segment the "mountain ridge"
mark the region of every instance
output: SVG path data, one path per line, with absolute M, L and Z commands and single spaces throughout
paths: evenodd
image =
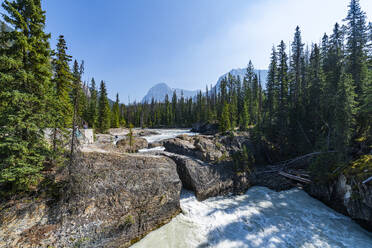
M 156 84 L 152 87 L 151 87 L 147 93 L 143 98 L 141 102 L 144 103 L 146 102 L 149 103 L 154 99 L 155 101 L 162 102 L 165 100 L 165 96 L 168 95 L 169 99 L 171 99 L 174 91 L 176 91 L 177 97 L 180 98 L 182 91 L 185 98 L 192 98 L 196 96 L 200 90 L 188 90 L 177 88 L 172 88 L 165 83 L 161 82 Z M 229 73 L 233 76 L 237 77 L 238 75 L 242 81 L 246 72 L 246 68 L 236 68 L 238 69 L 233 69 L 219 77 L 216 83 L 213 87 L 214 90 L 217 86 L 217 90 L 218 89 L 223 78 L 227 77 Z M 265 88 L 267 79 L 268 70 L 258 69 L 253 71 L 258 74 L 261 79 L 262 87 Z
M 169 99 L 171 99 L 174 91 L 176 91 L 177 96 L 180 97 L 182 93 L 185 98 L 187 98 L 194 97 L 198 92 L 198 90 L 193 90 L 195 91 L 182 89 L 177 88 L 173 88 L 169 87 L 166 83 L 162 82 L 153 86 L 142 99 L 142 103 L 148 102 L 149 104 L 153 99 L 156 101 L 164 101 L 166 95 L 168 95 Z

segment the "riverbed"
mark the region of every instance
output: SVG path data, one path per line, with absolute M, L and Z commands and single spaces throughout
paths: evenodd
M 305 192 L 299 189 L 293 189 L 288 191 L 276 192 L 264 187 L 252 187 L 244 195 L 234 196 L 230 195 L 210 198 L 202 202 L 197 201 L 193 192 L 183 190 L 181 194 L 181 206 L 182 212 L 169 223 L 147 235 L 144 239 L 133 245 L 132 248 L 204 248 L 208 247 L 221 248 L 243 248 L 248 247 L 267 248 L 311 248 L 315 247 L 324 248 L 332 247 L 372 248 L 372 234 L 362 228 L 350 218 L 336 212 L 317 200 L 311 197 Z M 145 137 L 150 142 L 159 141 L 182 134 L 195 135 L 186 130 L 157 130 L 161 134 Z
M 181 203 L 182 213 L 176 217 L 168 224 L 149 234 L 139 242 L 133 245 L 132 248 L 143 248 L 147 247 L 172 248 L 212 247 L 221 248 L 245 247 L 294 248 L 302 247 L 311 248 L 316 247 L 323 248 L 334 247 L 367 248 L 372 247 L 372 234 L 363 229 L 350 218 L 336 212 L 317 200 L 311 197 L 305 192 L 299 189 L 293 189 L 288 191 L 276 192 L 264 187 L 252 187 L 243 195 L 214 197 L 201 202 L 197 201 L 193 193 L 189 191 L 183 191 L 181 195 Z

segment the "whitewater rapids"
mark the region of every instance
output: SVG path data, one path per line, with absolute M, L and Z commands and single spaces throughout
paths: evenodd
M 197 201 L 193 193 L 188 191 L 183 191 L 181 195 L 181 203 L 182 213 L 176 217 L 168 224 L 152 232 L 139 242 L 133 245 L 132 248 L 195 248 L 213 247 L 217 248 L 256 247 L 265 248 L 304 247 L 308 248 L 317 247 L 321 248 L 336 247 L 368 248 L 372 246 L 372 234 L 363 229 L 348 217 L 340 214 L 329 208 L 303 191 L 298 189 L 280 192 L 276 192 L 264 187 L 252 187 L 243 195 L 214 197 L 201 202 Z
M 276 192 L 264 187 L 252 187 L 244 195 L 234 196 L 223 196 L 210 198 L 202 202 L 197 201 L 193 192 L 182 190 L 180 201 L 182 212 L 168 224 L 150 233 L 140 241 L 132 246 L 132 248 L 242 248 L 332 248 L 340 247 L 361 248 L 372 248 L 372 234 L 363 229 L 350 218 L 336 212 L 317 200 L 311 197 L 305 192 L 299 189 L 293 189 L 288 191 Z M 149 142 L 156 142 L 182 134 L 191 135 L 196 135 L 188 130 L 176 129 L 158 129 L 159 134 L 144 137 Z M 140 153 L 158 149 L 163 150 L 164 146 L 151 149 L 143 149 Z

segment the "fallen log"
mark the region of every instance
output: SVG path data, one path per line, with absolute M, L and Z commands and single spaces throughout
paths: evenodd
M 365 184 L 370 181 L 372 181 L 372 176 L 362 182 L 364 184 Z
M 298 181 L 304 183 L 311 183 L 312 181 L 308 179 L 297 176 L 290 174 L 280 171 L 279 174 L 280 175 L 290 179 Z
M 318 155 L 323 154 L 330 153 L 334 153 L 338 151 L 326 151 L 324 152 L 315 152 L 300 156 L 295 158 L 280 162 L 271 166 L 280 166 L 284 168 L 294 163 L 303 159 Z

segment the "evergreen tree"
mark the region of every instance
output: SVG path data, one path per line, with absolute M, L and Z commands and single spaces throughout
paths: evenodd
M 278 107 L 278 129 L 280 138 L 286 138 L 287 134 L 289 106 L 288 105 L 288 67 L 287 63 L 288 59 L 286 52 L 285 53 L 286 47 L 284 41 L 281 42 L 278 48 L 278 82 L 279 86 Z
M 54 118 L 53 125 L 52 138 L 53 150 L 52 159 L 53 163 L 61 164 L 64 162 L 63 157 L 68 137 L 69 137 L 67 127 L 71 127 L 72 123 L 72 118 L 73 108 L 70 96 L 72 87 L 72 75 L 70 71 L 69 64 L 71 60 L 71 56 L 67 55 L 67 46 L 63 36 L 60 34 L 57 46 L 57 51 L 53 53 L 54 55 L 52 62 L 54 72 L 53 83 L 55 88 L 54 93 L 55 96 L 52 100 L 52 109 Z
M 90 127 L 92 128 L 96 128 L 98 119 L 98 112 L 97 93 L 96 84 L 94 79 L 93 77 L 91 81 L 90 94 L 89 109 L 88 113 L 89 112 L 87 121 L 88 121 Z
M 113 105 L 112 110 L 111 127 L 114 128 L 119 128 L 120 126 L 120 116 L 119 99 L 119 95 L 117 92 L 116 96 L 116 100 L 114 104 Z
M 275 47 L 272 48 L 271 61 L 269 67 L 268 75 L 267 88 L 267 99 L 268 117 L 269 129 L 271 129 L 273 124 L 274 118 L 276 115 L 277 105 L 277 101 L 279 94 L 278 90 L 279 90 L 277 79 L 278 79 L 277 57 L 277 53 Z
M 305 96 L 304 92 L 305 88 L 304 73 L 305 70 L 304 65 L 304 45 L 302 42 L 301 33 L 299 28 L 297 25 L 292 46 L 292 54 L 290 62 L 289 79 L 289 92 L 288 105 L 290 109 L 289 114 L 289 136 L 290 142 L 293 146 L 295 144 L 304 147 L 303 141 L 307 139 L 303 126 L 301 122 L 304 118 L 305 106 Z
M 302 61 L 304 54 L 303 48 L 304 44 L 302 43 L 301 32 L 298 26 L 297 26 L 295 31 L 294 40 L 292 43 L 292 47 L 291 66 L 290 70 L 291 78 L 289 84 L 289 102 L 294 110 L 295 111 L 300 111 L 295 109 L 301 104 L 301 100 L 302 92 L 301 93 L 302 85 Z
M 353 129 L 355 125 L 356 104 L 355 99 L 355 92 L 352 78 L 350 74 L 342 73 L 341 78 L 339 85 L 336 99 L 338 103 L 335 110 L 336 115 L 335 130 L 335 148 L 339 151 L 343 152 L 347 152 L 347 148 L 350 144 L 351 139 L 353 135 Z
M 71 61 L 71 56 L 66 53 L 67 49 L 66 41 L 64 40 L 64 36 L 60 34 L 57 46 L 57 50 L 55 54 L 55 57 L 52 62 L 54 70 L 54 76 L 53 80 L 56 90 L 56 100 L 58 111 L 56 114 L 57 121 L 56 126 L 58 128 L 63 128 L 71 126 L 72 122 L 72 105 L 70 97 L 71 93 L 72 83 L 72 77 L 69 66 L 69 62 Z
M 126 126 L 125 114 L 126 112 L 125 106 L 124 104 L 120 104 L 120 126 L 122 127 Z M 151 127 L 152 127 L 152 124 L 148 125 Z
M 103 133 L 107 131 L 110 127 L 110 108 L 107 96 L 107 92 L 105 84 L 103 80 L 102 79 L 100 86 L 99 98 L 98 107 L 98 124 L 97 126 L 99 130 Z
M 172 96 L 172 111 L 171 122 L 171 126 L 175 126 L 175 124 L 178 118 L 177 103 L 177 95 L 175 89 Z
M 0 85 L 1 89 L 0 94 L 0 183 L 11 187 L 15 190 L 23 190 L 36 183 L 40 180 L 43 167 L 50 150 L 44 139 L 44 130 L 53 121 L 51 108 L 54 104 L 50 104 L 54 95 L 51 80 L 52 75 L 51 64 L 51 54 L 49 42 L 50 35 L 44 32 L 45 24 L 45 13 L 42 9 L 40 1 L 36 0 L 23 1 L 3 1 L 2 7 L 9 15 L 3 15 L 4 20 L 15 29 L 0 36 Z
M 221 117 L 221 119 L 219 123 L 219 128 L 221 132 L 225 132 L 231 129 L 231 124 L 230 120 L 229 105 L 228 103 L 225 103 L 223 106 Z
M 328 52 L 324 61 L 325 75 L 325 82 L 323 100 L 323 114 L 324 118 L 323 122 L 327 133 L 325 136 L 327 140 L 326 143 L 327 151 L 332 147 L 335 147 L 336 127 L 336 116 L 335 110 L 338 106 L 337 92 L 339 92 L 339 85 L 341 81 L 341 77 L 343 70 L 344 66 L 343 37 L 340 29 L 338 24 L 336 23 L 334 27 L 334 31 L 330 38 L 328 46 Z
M 351 74 L 353 79 L 357 96 L 358 101 L 362 101 L 364 87 L 366 83 L 367 75 L 367 64 L 366 57 L 367 59 L 366 49 L 368 38 L 367 28 L 366 23 L 366 15 L 361 9 L 360 5 L 359 0 L 351 0 L 349 6 L 348 16 L 344 19 L 347 21 L 347 44 L 346 49 L 348 61 L 347 72 Z
M 248 130 L 250 121 L 249 114 L 248 104 L 246 100 L 244 100 L 242 115 L 241 128 L 243 130 Z

